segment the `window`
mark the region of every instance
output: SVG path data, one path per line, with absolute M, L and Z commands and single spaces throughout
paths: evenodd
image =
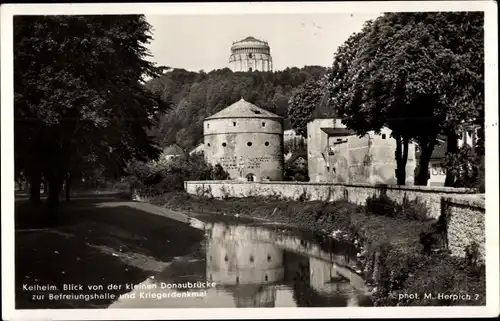
M 268 275 L 266 273 L 265 277 L 265 281 L 268 281 Z
M 247 145 L 248 146 L 252 146 L 252 142 L 248 142 Z
M 207 143 L 207 146 L 210 147 L 210 143 Z
M 254 257 L 252 254 L 249 259 L 250 259 L 250 262 L 254 262 Z
M 267 257 L 267 261 L 270 262 L 271 261 L 271 257 L 268 253 Z
M 266 141 L 265 144 L 265 146 L 269 146 L 269 142 Z
M 224 142 L 223 144 L 222 142 L 222 146 L 225 147 L 228 145 Z
M 382 134 L 382 139 L 386 139 L 386 134 Z
M 236 277 L 236 284 L 239 284 L 239 277 Z
M 236 126 L 236 122 L 233 122 L 233 126 Z
M 209 128 L 209 125 L 211 124 L 207 124 L 207 128 Z
M 262 127 L 265 127 L 265 122 L 262 122 Z
M 227 263 L 228 259 L 228 256 L 226 255 L 224 259 L 224 261 L 226 261 Z

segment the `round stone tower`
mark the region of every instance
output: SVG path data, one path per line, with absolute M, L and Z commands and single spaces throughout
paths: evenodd
M 220 164 L 230 175 L 231 179 L 245 179 L 249 181 L 260 181 L 265 180 L 278 181 L 283 180 L 283 119 L 279 116 L 256 106 L 246 101 L 242 99 L 219 112 L 205 119 L 204 124 L 204 151 L 207 161 L 213 165 Z
M 231 53 L 229 61 L 230 67 L 234 72 L 242 72 L 253 71 L 272 72 L 272 58 L 270 52 L 270 48 L 267 42 L 259 40 L 253 37 L 247 37 L 247 38 L 233 43 L 231 49 Z

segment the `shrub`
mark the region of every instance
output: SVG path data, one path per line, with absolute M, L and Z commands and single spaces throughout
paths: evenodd
M 397 213 L 398 205 L 395 201 L 391 200 L 387 195 L 383 194 L 379 196 L 374 194 L 366 199 L 365 205 L 367 212 L 373 214 L 377 215 L 381 215 L 391 217 L 395 217 Z
M 472 242 L 474 243 L 467 245 L 465 249 L 467 266 L 471 267 L 475 267 L 479 265 L 479 261 L 480 255 L 479 250 L 479 246 L 476 242 Z
M 410 200 L 406 195 L 404 196 L 401 204 L 399 204 L 395 201 L 391 199 L 385 194 L 378 196 L 374 194 L 366 199 L 365 205 L 367 213 L 384 216 L 393 217 L 399 217 L 413 220 L 424 221 L 431 220 L 428 216 L 428 209 L 426 203 L 417 198 Z
M 128 174 L 125 179 L 131 188 L 139 190 L 144 194 L 154 196 L 167 192 L 176 191 L 180 191 L 184 189 L 184 181 L 194 180 L 229 179 L 228 173 L 218 164 L 214 167 L 207 163 L 203 155 L 195 154 L 193 155 L 185 155 L 174 158 L 168 161 L 153 162 L 147 163 L 137 161 L 129 164 L 126 170 Z
M 484 192 L 484 156 L 479 155 L 474 148 L 464 144 L 455 154 L 447 154 L 444 165 L 445 169 L 454 177 L 453 187 L 457 187 L 476 188 Z
M 429 213 L 428 209 L 427 204 L 419 199 L 418 197 L 410 201 L 406 194 L 405 194 L 402 201 L 401 205 L 397 205 L 397 209 L 402 217 L 414 220 L 425 221 L 429 220 L 428 213 Z

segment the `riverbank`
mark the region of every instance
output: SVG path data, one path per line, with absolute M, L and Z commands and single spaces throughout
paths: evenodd
M 198 213 L 245 216 L 270 220 L 293 225 L 305 229 L 317 231 L 323 235 L 341 236 L 358 245 L 360 260 L 364 268 L 364 277 L 374 290 L 374 301 L 377 306 L 426 305 L 486 305 L 485 266 L 478 267 L 467 259 L 453 258 L 443 249 L 439 234 L 435 232 L 437 222 L 432 220 L 424 221 L 413 220 L 397 213 L 389 216 L 373 214 L 367 207 L 340 201 L 329 203 L 318 201 L 305 202 L 284 200 L 276 198 L 263 198 L 255 197 L 228 199 L 203 198 L 182 192 L 175 192 L 152 198 L 149 202 L 173 210 Z
M 126 286 L 140 283 L 159 274 L 177 257 L 190 253 L 193 247 L 197 248 L 204 236 L 202 231 L 190 227 L 181 215 L 173 215 L 164 210 L 163 212 L 151 205 L 120 200 L 115 198 L 91 194 L 85 197 L 61 203 L 59 220 L 57 225 L 46 226 L 43 216 L 43 206 L 32 206 L 27 202 L 17 200 L 15 212 L 15 304 L 17 309 L 73 309 L 106 308 L 122 294 L 129 291 Z M 39 287 L 49 285 L 47 289 Z M 75 285 L 68 289 L 67 285 Z

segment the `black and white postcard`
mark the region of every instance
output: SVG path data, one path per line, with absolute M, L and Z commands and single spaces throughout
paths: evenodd
M 2 160 L 2 308 L 4 320 L 87 320 L 252 318 L 423 317 L 494 316 L 499 315 L 498 150 L 498 80 L 497 3 L 492 1 L 351 2 L 49 4 L 7 5 L 1 6 Z

